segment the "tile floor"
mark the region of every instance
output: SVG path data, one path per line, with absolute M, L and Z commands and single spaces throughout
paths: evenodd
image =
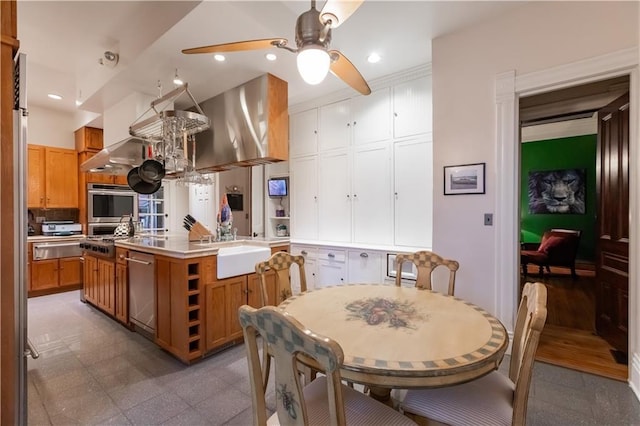
M 91 307 L 80 302 L 78 291 L 28 299 L 29 336 L 42 355 L 38 360 L 29 360 L 28 371 L 29 425 L 107 424 L 116 425 L 250 425 L 252 421 L 246 362 L 243 345 L 231 348 L 188 367 L 177 361 L 140 335 L 131 332 Z M 640 404 L 627 384 L 536 362 L 530 394 L 528 417 L 528 425 L 640 425 Z M 269 390 L 268 406 L 273 409 L 273 391 Z M 508 366 L 506 358 L 501 368 Z

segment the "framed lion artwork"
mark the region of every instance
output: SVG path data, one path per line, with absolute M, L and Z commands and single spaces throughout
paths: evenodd
M 534 171 L 529 172 L 528 189 L 528 206 L 530 214 L 585 214 L 586 210 L 585 198 L 586 184 L 586 169 L 564 169 L 562 170 L 556 170 Z

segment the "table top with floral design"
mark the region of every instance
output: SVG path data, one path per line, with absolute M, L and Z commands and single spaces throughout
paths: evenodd
M 346 379 L 375 386 L 392 387 L 421 387 L 442 386 L 467 381 L 483 375 L 498 367 L 508 344 L 508 335 L 501 322 L 481 308 L 458 298 L 427 290 L 378 284 L 352 284 L 312 290 L 287 299 L 279 307 L 292 315 L 313 332 L 332 338 L 340 344 L 344 353 L 342 376 Z

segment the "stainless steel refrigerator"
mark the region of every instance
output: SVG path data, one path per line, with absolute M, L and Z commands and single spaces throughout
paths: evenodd
M 18 379 L 16 385 L 18 424 L 28 424 L 27 419 L 27 356 L 37 357 L 39 355 L 27 337 L 27 233 L 28 225 L 26 196 L 27 198 L 27 121 L 28 113 L 26 99 L 26 55 L 21 53 L 16 56 L 14 66 L 14 104 L 13 108 L 14 128 L 13 160 L 14 166 L 14 213 L 17 225 L 14 229 L 14 246 L 15 250 L 14 263 L 14 274 L 16 318 L 15 349 L 16 365 L 18 365 Z

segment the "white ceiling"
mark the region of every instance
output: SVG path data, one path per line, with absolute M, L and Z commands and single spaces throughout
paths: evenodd
M 75 113 L 79 109 L 100 114 L 132 91 L 157 96 L 159 80 L 165 93 L 174 88 L 172 81 L 176 67 L 199 103 L 268 71 L 289 82 L 289 103 L 293 104 L 346 88 L 345 84 L 331 74 L 319 86 L 310 86 L 304 83 L 297 73 L 294 54 L 276 48 L 268 50 L 278 55 L 277 61 L 269 62 L 264 58 L 265 51 L 228 53 L 226 62 L 215 62 L 211 55 L 183 55 L 181 49 L 205 45 L 260 38 L 285 37 L 293 46 L 296 17 L 310 8 L 309 1 L 40 1 L 20 0 L 18 4 L 18 36 L 21 43 L 20 51 L 27 54 L 28 104 Z M 431 61 L 431 39 L 519 6 L 521 2 L 447 1 L 385 1 L 367 0 L 343 26 L 333 30 L 332 49 L 338 49 L 351 60 L 368 81 Z M 107 50 L 119 53 L 119 63 L 112 68 L 99 64 L 99 60 Z M 379 64 L 369 64 L 365 57 L 375 50 L 383 59 Z M 64 96 L 62 101 L 51 100 L 46 95 L 53 92 Z M 79 96 L 83 104 L 77 108 L 75 101 Z

